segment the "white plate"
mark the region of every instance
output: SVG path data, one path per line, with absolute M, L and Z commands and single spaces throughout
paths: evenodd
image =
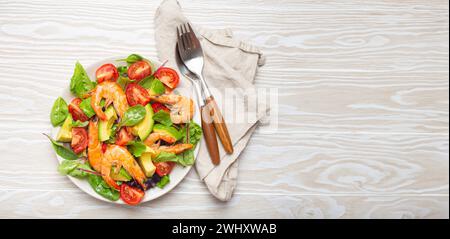
M 148 202 L 164 195 L 169 192 L 183 180 L 193 166 L 184 167 L 177 165 L 170 174 L 170 183 L 168 184 L 162 189 L 155 187 L 146 191 L 145 196 L 141 203 Z M 197 97 L 194 96 L 190 83 L 182 80 L 181 74 L 180 76 L 180 83 L 176 89 L 179 94 L 192 98 L 194 100 L 196 107 L 196 111 L 193 118 L 194 122 L 200 125 L 200 119 L 198 107 Z M 96 193 L 88 183 L 87 179 L 80 179 L 68 176 L 70 180 L 82 190 L 92 196 L 103 201 L 120 204 L 126 204 L 120 199 L 117 201 L 112 201 L 105 198 Z M 97 68 L 106 63 L 111 63 L 117 66 L 126 64 L 115 61 L 126 57 L 116 57 L 97 62 L 89 66 L 84 66 L 91 80 L 95 81 L 95 72 Z M 75 97 L 70 92 L 70 80 L 68 80 L 66 90 L 64 90 L 60 96 L 65 99 L 68 104 Z M 162 64 L 155 60 L 149 59 L 153 63 L 152 70 L 154 71 Z M 60 127 L 55 127 L 52 132 L 53 139 L 54 137 L 55 139 Z M 194 152 L 196 158 L 198 155 L 200 142 L 199 142 Z M 65 160 L 57 155 L 58 162 Z

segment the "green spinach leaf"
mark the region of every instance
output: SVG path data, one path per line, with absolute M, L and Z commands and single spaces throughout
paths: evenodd
M 170 179 L 169 175 L 166 175 L 162 177 L 160 181 L 156 184 L 156 186 L 162 189 L 163 188 L 169 183 L 170 183 Z
M 91 97 L 90 97 L 83 100 L 82 101 L 79 106 L 80 108 L 87 117 L 90 118 L 95 115 L 95 112 L 91 105 Z
M 60 97 L 58 97 L 55 101 L 52 108 L 50 116 L 51 122 L 53 126 L 57 126 L 63 123 L 66 118 L 68 115 L 68 106 L 64 99 Z
M 63 175 L 67 175 L 72 171 L 78 167 L 81 163 L 79 160 L 65 160 L 61 162 L 58 167 L 58 172 Z
M 165 92 L 165 88 L 163 83 L 159 80 L 155 78 L 152 76 L 150 76 L 139 82 L 140 85 L 144 88 L 150 90 L 151 94 L 154 95 L 160 95 L 164 93 Z
M 65 160 L 61 162 L 61 163 L 58 167 L 58 172 L 63 175 L 67 175 L 79 178 L 83 178 L 87 176 L 89 174 L 85 171 L 81 170 L 78 169 L 92 170 L 91 169 L 88 164 L 83 162 L 79 160 Z
M 50 137 L 48 135 L 44 134 L 51 142 L 54 149 L 57 154 L 58 155 L 63 158 L 69 160 L 75 160 L 79 158 L 80 157 L 76 154 L 70 149 L 65 147 L 61 144 L 57 142 Z
M 85 98 L 82 96 L 84 96 L 95 87 L 95 82 L 92 82 L 89 78 L 85 70 L 82 65 L 78 62 L 77 62 L 75 66 L 74 72 L 72 77 L 71 80 L 70 87 L 70 91 L 75 95 L 80 98 Z
M 169 113 L 163 110 L 160 110 L 154 114 L 152 119 L 166 126 L 171 126 L 173 124 L 171 120 L 170 115 Z
M 118 73 L 122 76 L 127 75 L 128 67 L 126 66 L 119 66 L 118 68 L 117 66 Z
M 92 171 L 88 163 L 81 163 L 76 169 L 69 173 L 69 175 L 75 177 L 79 178 L 83 178 L 89 175 L 89 173 L 85 171 L 79 169 L 89 170 Z
M 127 58 L 123 59 L 116 60 L 118 61 L 124 61 L 128 63 L 128 64 L 132 64 L 138 61 L 140 61 L 144 59 L 143 57 L 137 54 L 133 54 L 129 55 Z
M 131 141 L 127 146 L 130 153 L 131 153 L 136 157 L 140 157 L 146 150 L 146 145 L 143 143 L 139 141 Z
M 141 122 L 144 118 L 146 114 L 146 110 L 145 110 L 144 106 L 140 105 L 136 105 L 132 107 L 131 107 L 125 112 L 124 116 L 119 124 L 119 127 L 126 126 L 133 126 Z
M 195 162 L 194 151 L 195 150 L 191 149 L 189 150 L 188 150 L 179 155 L 178 156 L 178 160 L 177 162 L 181 165 L 186 167 L 187 166 L 193 165 Z
M 110 187 L 100 176 L 92 174 L 88 174 L 88 181 L 91 186 L 96 193 L 108 199 L 113 201 L 117 201 L 120 197 L 120 193 L 116 190 Z
M 146 89 L 150 89 L 152 82 L 155 78 L 154 76 L 149 76 L 147 77 L 142 80 L 138 82 L 139 85 Z

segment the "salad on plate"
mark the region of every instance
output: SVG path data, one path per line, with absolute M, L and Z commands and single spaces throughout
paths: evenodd
M 181 95 L 176 89 L 180 82 L 179 74 L 173 69 L 162 66 L 156 69 L 155 63 L 136 54 L 131 54 L 127 58 L 104 64 L 95 70 L 95 81 L 91 80 L 83 66 L 77 61 L 70 83 L 70 93 L 73 98 L 67 101 L 60 96 L 56 99 L 51 110 L 50 117 L 52 125 L 59 128 L 55 138 L 48 137 L 57 155 L 61 158 L 58 170 L 61 174 L 87 181 L 93 191 L 102 197 L 111 201 L 121 201 L 130 205 L 136 205 L 140 203 L 149 189 L 158 188 L 162 189 L 171 183 L 170 176 L 174 167 L 191 167 L 195 160 L 195 148 L 201 138 L 202 132 L 201 127 L 192 119 L 195 112 L 194 102 L 191 98 Z

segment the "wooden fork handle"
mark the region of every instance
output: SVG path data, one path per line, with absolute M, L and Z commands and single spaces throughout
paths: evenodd
M 225 150 L 228 154 L 232 154 L 233 152 L 233 145 L 227 128 L 226 123 L 220 110 L 213 96 L 209 96 L 206 100 L 206 105 L 210 107 L 212 119 L 213 119 L 214 126 L 217 133 Z
M 211 110 L 209 109 L 208 105 L 205 105 L 201 107 L 201 120 L 203 132 L 205 140 L 210 157 L 213 164 L 216 165 L 220 164 L 220 158 L 217 139 L 216 135 L 212 121 L 211 114 L 210 115 Z

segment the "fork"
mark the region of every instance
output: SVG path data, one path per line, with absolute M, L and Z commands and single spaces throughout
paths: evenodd
M 177 29 L 178 43 L 178 52 L 180 57 L 186 68 L 196 76 L 200 81 L 203 91 L 207 108 L 210 112 L 215 129 L 224 147 L 225 151 L 229 154 L 233 153 L 233 147 L 226 124 L 219 108 L 207 85 L 205 80 L 202 75 L 204 63 L 203 51 L 200 43 L 189 23 L 181 24 Z
M 175 53 L 175 57 L 178 68 L 183 75 L 192 83 L 196 92 L 198 99 L 198 103 L 201 110 L 201 114 L 202 126 L 204 134 L 205 140 L 212 163 L 216 165 L 220 164 L 220 158 L 216 136 L 214 131 L 214 127 L 210 120 L 212 120 L 205 106 L 205 102 L 204 98 L 199 81 L 193 73 L 189 71 L 180 58 L 178 50 L 178 44 L 177 42 Z M 208 117 L 207 119 L 204 117 Z

